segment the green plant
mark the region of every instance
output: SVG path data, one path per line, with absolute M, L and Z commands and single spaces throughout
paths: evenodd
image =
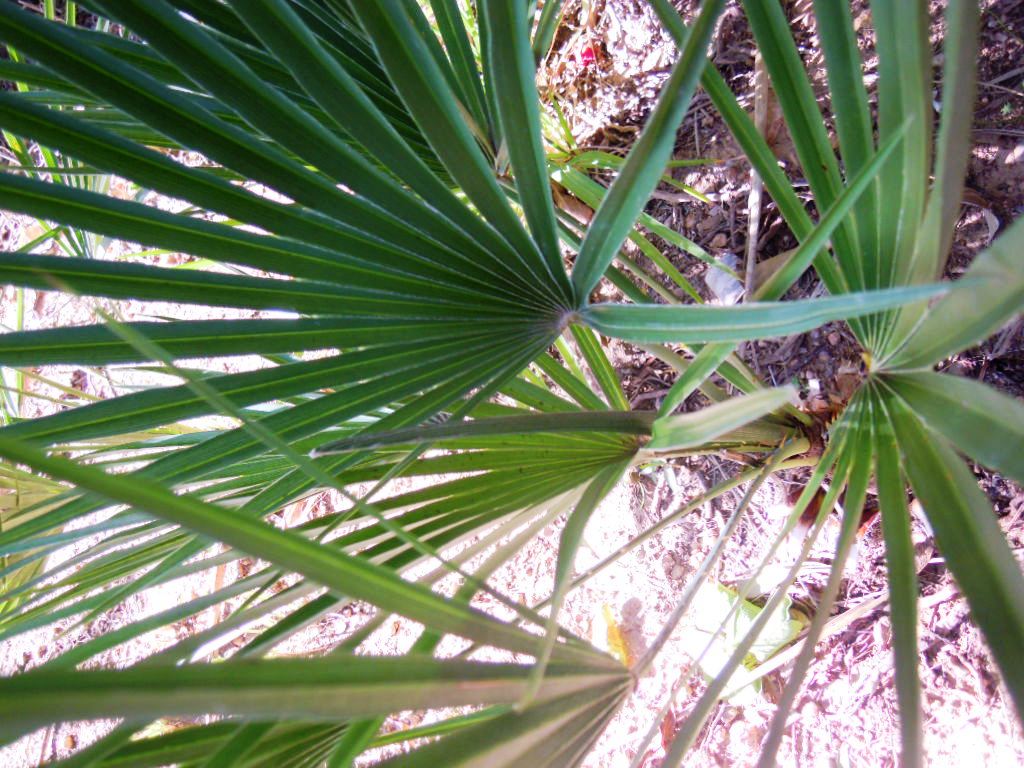
M 917 676 L 916 587 L 905 490 L 907 481 L 922 504 L 949 565 L 995 655 L 1019 715 L 1024 711 L 1024 682 L 1012 660 L 1020 646 L 1024 608 L 1021 573 L 982 494 L 957 453 L 964 454 L 1021 482 L 1024 472 L 1016 447 L 1024 434 L 1024 409 L 1019 402 L 975 382 L 934 373 L 932 366 L 1000 327 L 1024 306 L 1024 279 L 1020 247 L 1024 224 L 1017 222 L 970 267 L 968 280 L 977 282 L 932 304 L 918 303 L 849 323 L 864 351 L 867 372 L 863 383 L 831 430 L 838 467 L 849 472 L 846 494 L 858 510 L 871 475 L 877 481 L 887 553 L 904 763 L 920 764 L 920 699 Z M 941 278 L 952 240 L 970 147 L 970 122 L 975 91 L 978 9 L 972 2 L 952 2 L 946 7 L 941 121 L 937 137 L 932 135 L 932 79 L 927 7 L 924 3 L 871 2 L 878 67 L 877 147 L 902 138 L 831 237 L 833 261 L 826 252 L 795 254 L 754 292 L 757 300 L 780 298 L 792 276 L 812 264 L 830 292 L 911 285 Z M 825 224 L 843 193 L 843 170 L 850 186 L 877 159 L 875 131 L 850 9 L 842 4 L 814 3 L 819 38 L 824 54 L 839 150 L 837 158 L 781 5 L 744 0 L 743 7 L 776 92 L 804 174 Z M 721 78 L 709 66 L 701 82 L 723 116 L 803 247 L 813 225 L 770 151 L 735 106 Z M 761 765 L 770 762 L 836 595 L 859 518 L 848 513 L 827 588 L 784 693 L 764 750 Z M 686 34 L 678 15 L 665 0 L 653 4 L 669 30 L 682 42 Z
M 434 27 L 412 0 L 260 0 L 219 4 L 182 0 L 98 0 L 89 4 L 138 36 L 122 38 L 65 27 L 5 4 L 0 7 L 0 37 L 25 59 L 5 65 L 4 76 L 33 86 L 35 97 L 0 92 L 0 127 L 212 215 L 183 215 L 9 172 L 0 176 L 0 206 L 72 226 L 245 269 L 242 274 L 15 254 L 0 254 L 0 276 L 19 285 L 104 297 L 293 311 L 295 319 L 117 323 L 0 336 L 0 363 L 14 367 L 149 361 L 182 377 L 178 386 L 147 390 L 0 428 L 0 456 L 68 485 L 61 495 L 4 521 L 0 552 L 38 560 L 89 535 L 104 537 L 60 569 L 33 576 L 6 593 L 0 639 L 70 616 L 84 623 L 149 586 L 251 555 L 259 568 L 236 582 L 70 650 L 41 669 L 0 681 L 0 735 L 6 740 L 56 720 L 122 716 L 124 724 L 74 759 L 77 764 L 346 765 L 369 747 L 424 736 L 444 737 L 395 760 L 410 765 L 567 765 L 579 761 L 673 630 L 720 553 L 724 535 L 650 651 L 630 669 L 556 624 L 564 594 L 595 571 L 573 576 L 574 556 L 589 515 L 627 468 L 637 463 L 728 447 L 759 459 L 735 484 L 752 481 L 731 531 L 759 483 L 782 466 L 816 464 L 790 527 L 830 471 L 834 475 L 818 524 L 845 485 L 847 515 L 829 589 L 809 630 L 810 650 L 828 612 L 874 464 L 890 550 L 899 659 L 912 649 L 914 573 L 907 570 L 906 473 L 1018 699 L 1024 684 L 1007 656 L 1024 636 L 1020 574 L 975 483 L 940 434 L 956 433 L 957 448 L 1019 480 L 1020 405 L 989 390 L 920 370 L 996 328 L 1021 305 L 1020 224 L 1007 234 L 954 287 L 934 285 L 962 175 L 963 123 L 945 110 L 936 184 L 928 194 L 927 113 L 884 115 L 878 151 L 863 124 L 852 157 L 837 104 L 846 181 L 800 84 L 803 71 L 774 3 L 748 9 L 771 74 L 796 84 L 784 107 L 805 163 L 822 161 L 822 174 L 808 173 L 822 219 L 814 224 L 704 54 L 723 2 L 708 1 L 690 32 L 660 3 L 682 53 L 647 125 L 583 233 L 561 221 L 553 204 L 532 72 L 558 11 L 547 2 L 535 45 L 523 2 L 479 3 L 479 52 L 454 0 L 430 1 Z M 611 265 L 669 161 L 676 132 L 699 78 L 749 154 L 802 244 L 750 305 L 657 305 Z M 866 383 L 833 428 L 823 457 L 806 457 L 808 418 L 790 405 L 791 390 L 764 389 L 732 352 L 737 342 L 800 332 L 832 319 L 848 319 L 871 358 Z M 697 354 L 689 364 L 655 346 L 682 371 L 659 413 L 632 412 L 595 332 L 643 344 L 684 343 Z M 496 593 L 486 579 L 539 529 L 566 512 L 548 615 Z M 219 624 L 125 670 L 77 670 L 99 652 L 239 596 L 246 600 Z M 352 599 L 374 605 L 375 618 L 326 658 L 273 659 L 275 644 Z M 775 591 L 674 741 L 668 764 L 676 764 L 773 612 L 787 598 L 785 582 Z M 426 627 L 406 657 L 376 657 L 352 653 L 392 613 Z M 289 501 L 333 488 L 351 505 L 285 531 L 264 522 Z M 174 364 L 198 350 L 205 356 L 257 353 L 274 365 L 254 372 L 210 376 Z M 384 716 L 401 708 L 477 708 L 399 735 L 378 735 Z M 887 111 L 929 90 L 916 59 L 884 77 Z M 145 430 L 213 413 L 234 418 L 235 428 L 155 438 Z M 830 72 L 859 73 L 841 12 L 826 41 Z M 210 664 L 203 647 L 257 618 L 266 622 L 230 659 Z M 798 303 L 777 300 L 812 262 L 833 296 Z M 155 717 L 206 713 L 226 716 L 217 722 L 130 740 Z M 912 663 L 900 680 L 907 762 L 918 759 Z M 947 57 L 946 87 L 969 81 L 970 34 Z M 634 303 L 592 303 L 591 292 L 606 274 Z M 441 476 L 422 491 L 380 494 L 398 476 Z M 515 622 L 501 622 L 470 604 L 480 592 L 515 613 Z M 699 387 L 716 403 L 697 413 L 675 415 L 677 405 Z M 206 156 L 213 168 L 188 168 L 164 152 L 182 147 Z M 870 271 L 856 242 L 863 232 L 877 245 L 863 252 L 894 257 Z M 464 639 L 456 658 L 434 658 L 441 639 Z M 959 415 L 943 407 L 966 387 L 970 406 Z M 461 580 L 449 598 L 431 587 L 454 572 Z M 716 370 L 743 396 L 732 397 L 708 379 Z M 430 562 L 435 569 L 414 581 L 402 576 Z M 968 4 L 950 3 L 950 14 L 972 18 Z M 896 227 L 877 214 L 905 210 Z M 785 702 L 810 657 L 802 654 Z M 983 297 L 985 313 L 958 312 Z M 318 360 L 294 353 L 336 349 Z M 985 416 L 995 406 L 1012 418 Z
M 38 146 L 39 160 L 32 156 L 31 148 L 11 133 L 3 132 L 3 139 L 18 164 L 7 170 L 20 170 L 33 175 L 49 178 L 52 182 L 74 186 L 105 194 L 109 192 L 110 176 L 87 167 L 72 159 L 63 157 L 44 146 Z M 53 241 L 62 252 L 68 255 L 86 258 L 92 257 L 100 245 L 100 239 L 83 229 L 68 228 L 60 225 L 50 226 L 46 221 L 39 221 L 43 233 L 22 247 L 27 251 Z M 73 28 L 77 22 L 77 4 L 69 1 L 59 14 L 53 0 L 47 0 L 42 8 L 44 17 L 52 21 L 62 21 Z M 6 50 L 8 60 L 16 64 L 20 63 L 20 55 L 8 46 Z M 30 90 L 26 83 L 18 82 L 18 91 L 26 93 Z M 98 28 L 105 32 L 110 32 L 108 23 L 104 19 Z M 0 74 L 8 62 L 0 62 Z

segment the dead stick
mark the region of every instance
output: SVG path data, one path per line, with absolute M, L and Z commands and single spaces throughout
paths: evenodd
M 755 271 L 762 202 L 763 182 L 757 170 L 752 166 L 750 176 L 750 190 L 748 198 L 748 230 L 746 246 L 745 289 L 745 301 L 753 296 L 755 288 Z M 754 105 L 754 121 L 757 131 L 763 136 L 766 130 L 768 77 L 760 53 L 755 53 Z

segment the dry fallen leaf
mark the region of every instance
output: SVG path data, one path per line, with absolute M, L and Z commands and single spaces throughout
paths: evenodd
M 602 610 L 606 628 L 608 648 L 624 666 L 631 669 L 634 659 L 624 633 L 609 605 L 603 604 Z

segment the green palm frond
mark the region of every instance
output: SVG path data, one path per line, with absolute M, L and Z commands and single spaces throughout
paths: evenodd
M 831 293 L 919 285 L 941 277 L 952 240 L 970 145 L 970 119 L 975 83 L 978 12 L 975 3 L 951 1 L 946 9 L 940 125 L 932 144 L 932 81 L 927 10 L 924 3 L 871 3 L 879 65 L 877 124 L 871 112 L 849 8 L 815 1 L 818 34 L 824 55 L 839 151 L 833 149 L 809 80 L 780 3 L 743 2 L 818 210 L 825 212 L 814 230 L 766 144 L 710 68 L 702 81 L 802 245 L 796 254 L 757 294 L 763 298 L 777 297 L 812 263 Z M 1024 308 L 1023 230 L 1019 221 L 976 260 L 963 279 L 938 301 L 924 301 L 850 321 L 869 365 L 865 386 L 848 406 L 844 419 L 856 412 L 855 427 L 861 435 L 845 449 L 853 468 L 847 491 L 846 520 L 858 520 L 860 503 L 850 508 L 849 497 L 861 498 L 861 474 L 876 465 L 888 559 L 904 765 L 921 764 L 921 703 L 916 672 L 916 588 L 907 512 L 906 479 L 921 503 L 978 622 L 991 645 L 1019 714 L 1024 696 L 1008 651 L 1024 627 L 1020 620 L 1024 580 L 982 495 L 953 448 L 1019 481 L 1020 469 L 1014 459 L 1024 421 L 1019 403 L 984 386 L 928 371 L 932 366 L 999 329 Z M 761 765 L 772 764 L 786 717 L 806 669 L 806 660 L 794 670 L 762 756 Z M 686 34 L 669 3 L 655 0 L 659 16 L 680 41 Z M 843 561 L 841 540 L 829 584 L 836 587 Z M 966 549 L 985 564 L 982 568 L 960 559 Z M 830 254 L 820 236 L 826 227 L 832 232 Z
M 818 461 L 787 526 L 789 531 L 832 471 L 816 531 L 845 487 L 847 517 L 828 589 L 786 692 L 779 722 L 783 724 L 835 595 L 854 520 L 875 467 L 885 510 L 894 606 L 909 612 L 905 478 L 919 497 L 1018 701 L 1024 685 L 1008 664 L 1023 635 L 1020 572 L 951 444 L 1018 479 L 1020 460 L 1003 445 L 1023 432 L 1016 402 L 999 423 L 984 412 L 1005 402 L 922 370 L 997 328 L 1021 306 L 1020 224 L 1003 236 L 956 285 L 938 284 L 968 147 L 962 114 L 944 110 L 931 188 L 930 77 L 922 3 L 875 3 L 881 69 L 877 144 L 847 10 L 817 3 L 841 151 L 834 153 L 780 5 L 745 3 L 822 219 L 812 219 L 705 53 L 724 2 L 707 1 L 689 31 L 665 2 L 654 3 L 682 49 L 660 100 L 608 191 L 549 160 L 534 83 L 535 65 L 551 43 L 560 3 L 545 2 L 536 27 L 522 2 L 479 3 L 341 0 L 227 2 L 98 0 L 89 6 L 125 29 L 124 36 L 76 28 L 8 4 L 0 5 L 0 40 L 16 52 L 0 74 L 28 88 L 0 94 L 0 128 L 83 172 L 115 175 L 174 204 L 119 198 L 96 186 L 57 183 L 20 167 L 0 174 L 0 205 L 64 227 L 202 259 L 197 270 L 19 252 L 0 254 L 0 278 L 14 285 L 90 297 L 290 313 L 231 320 L 116 321 L 0 335 L 0 366 L 144 364 L 179 381 L 0 426 L 4 476 L 38 484 L 10 515 L 0 507 L 0 641 L 63 621 L 84 624 L 148 589 L 245 559 L 246 575 L 75 647 L 33 671 L 0 680 L 0 733 L 5 741 L 59 720 L 124 718 L 116 730 L 72 758 L 75 765 L 347 765 L 369 749 L 429 737 L 435 740 L 393 760 L 404 765 L 577 765 L 628 696 L 638 673 L 559 625 L 564 596 L 599 569 L 573 573 L 582 531 L 598 503 L 632 465 L 705 451 L 728 449 L 750 456 L 748 497 L 777 468 Z M 678 289 L 699 300 L 691 284 L 636 228 L 662 233 L 642 210 L 670 161 L 677 130 L 698 84 L 707 89 L 802 245 L 752 302 L 727 307 L 683 303 L 643 269 L 632 269 L 621 248 L 631 238 Z M 764 388 L 733 352 L 739 342 L 799 332 L 847 319 L 871 359 L 869 381 L 830 430 L 824 456 L 812 458 L 791 388 Z M 645 344 L 684 343 L 696 356 L 658 412 L 633 412 L 598 334 Z M 554 589 L 544 606 L 521 606 L 487 581 L 538 532 L 564 514 Z M 275 648 L 318 619 L 356 600 L 373 607 L 373 618 L 321 658 L 277 658 Z M 217 606 L 221 620 L 124 670 L 96 669 L 97 655 Z M 677 764 L 799 570 L 775 592 L 670 747 L 666 765 Z M 946 16 L 959 35 L 946 56 L 944 88 L 970 87 L 976 8 L 952 1 Z M 407 656 L 367 655 L 363 642 L 393 614 L 423 626 Z M 177 359 L 257 355 L 265 367 L 231 374 L 181 368 Z M 281 509 L 327 490 L 341 501 L 325 515 L 275 525 Z M 552 176 L 596 209 L 588 227 L 573 222 L 554 206 Z M 384 717 L 409 707 L 434 710 L 440 721 L 396 735 L 380 733 Z M 832 295 L 799 303 L 778 300 L 811 264 Z M 132 738 L 161 716 L 219 717 L 168 733 Z M 905 615 L 896 623 L 897 659 L 913 661 L 914 625 Z M 632 302 L 595 302 L 593 289 L 607 276 Z M 698 387 L 716 404 L 690 414 L 672 413 Z M 915 762 L 917 710 L 905 714 L 904 753 Z M 917 707 L 916 680 L 900 670 L 901 707 Z M 484 594 L 513 616 L 502 621 L 478 607 Z M 177 428 L 182 421 L 215 416 L 228 426 Z M 709 377 L 716 372 L 743 395 L 733 398 Z M 976 404 L 954 415 L 947 404 L 967 398 Z M 446 639 L 463 649 L 452 658 L 438 651 Z M 674 629 L 674 615 L 645 665 Z M 897 23 L 914 44 L 896 44 Z

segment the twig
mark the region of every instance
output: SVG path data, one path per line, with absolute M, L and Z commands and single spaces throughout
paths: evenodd
M 54 751 L 52 742 L 55 736 L 55 725 L 49 725 L 44 733 L 43 738 L 42 747 L 38 763 L 39 766 L 42 766 L 49 762 L 49 758 Z
M 681 192 L 654 190 L 651 194 L 651 198 L 674 204 L 679 204 L 693 202 L 694 199 L 692 195 Z
M 745 301 L 754 295 L 755 272 L 758 238 L 761 214 L 763 185 L 762 179 L 756 169 L 752 167 L 750 174 L 750 190 L 748 198 L 748 229 L 746 246 Z M 768 84 L 767 73 L 761 57 L 758 52 L 755 56 L 754 106 L 754 123 L 759 134 L 764 135 L 767 121 L 767 92 Z
M 989 81 L 981 83 L 981 85 L 992 85 L 997 84 L 1021 74 L 1024 74 L 1024 67 L 1017 67 L 994 78 Z
M 692 117 L 694 129 L 694 134 L 695 152 L 697 157 L 701 157 L 700 130 L 699 131 L 700 116 L 696 110 L 692 112 Z
M 1024 130 L 1019 130 L 1007 128 L 993 127 L 977 127 L 972 129 L 974 133 L 987 133 L 999 135 L 1020 136 L 1024 136 Z

